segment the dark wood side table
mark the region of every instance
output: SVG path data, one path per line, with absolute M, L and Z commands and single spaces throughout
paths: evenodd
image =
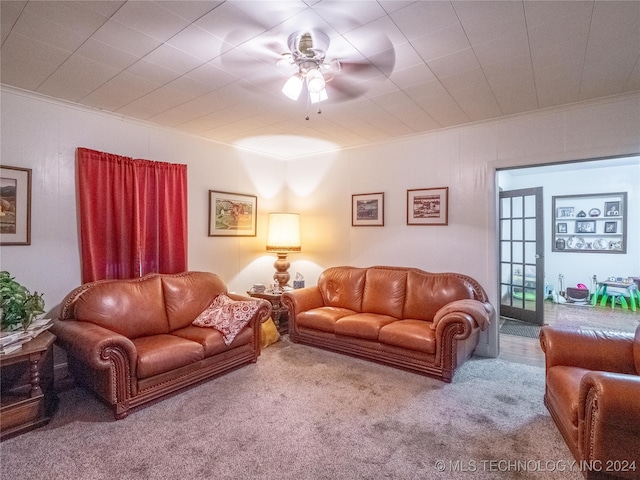
M 288 310 L 281 302 L 282 292 L 277 293 L 270 290 L 266 290 L 260 293 L 250 290 L 246 293 L 252 297 L 266 300 L 270 302 L 272 306 L 272 318 L 276 326 L 278 331 L 281 335 L 288 333 Z
M 54 413 L 57 402 L 57 397 L 54 390 L 53 355 L 53 345 L 57 337 L 45 330 L 35 338 L 22 345 L 21 349 L 10 354 L 0 356 L 0 381 L 1 385 L 0 396 L 1 400 L 0 415 L 0 441 L 46 424 Z

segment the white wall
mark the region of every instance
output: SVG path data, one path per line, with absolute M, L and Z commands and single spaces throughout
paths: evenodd
M 292 193 L 288 204 L 298 204 L 303 217 L 314 223 L 314 237 L 306 250 L 306 255 L 325 255 L 332 260 L 323 265 L 346 264 L 361 266 L 380 264 L 418 267 L 430 271 L 455 271 L 471 275 L 485 287 L 495 306 L 499 305 L 498 288 L 496 214 L 496 169 L 634 153 L 640 152 L 640 95 L 630 95 L 439 131 L 434 133 L 364 148 L 346 150 L 336 155 L 311 157 L 295 160 L 288 170 L 288 186 L 308 185 L 308 171 L 321 171 L 304 192 Z M 406 226 L 406 189 L 449 186 L 449 226 Z M 385 227 L 351 227 L 351 194 L 385 192 Z M 482 336 L 478 354 L 496 355 L 498 338 L 497 325 Z M 638 263 L 637 228 L 635 237 L 629 236 L 628 242 L 637 242 L 626 257 Z
M 301 272 L 309 285 L 314 285 L 321 270 L 334 265 L 410 265 L 432 271 L 456 271 L 469 274 L 481 282 L 497 306 L 496 168 L 544 163 L 640 152 L 640 95 L 632 95 L 445 130 L 378 145 L 284 162 L 239 151 L 232 148 L 108 115 L 34 97 L 9 89 L 1 88 L 1 164 L 33 168 L 32 245 L 1 247 L 0 269 L 9 271 L 32 290 L 44 292 L 48 307 L 52 307 L 80 282 L 74 183 L 75 149 L 80 146 L 127 156 L 188 164 L 189 187 L 189 269 L 218 272 L 233 291 L 242 291 L 255 282 L 270 282 L 274 257 L 265 254 L 267 212 L 277 210 L 301 212 L 303 253 L 291 255 L 291 273 Z M 258 195 L 258 236 L 254 238 L 207 237 L 207 191 L 211 189 Z M 448 186 L 450 197 L 449 226 L 406 226 L 406 189 Z M 351 194 L 385 192 L 385 227 L 351 227 Z M 495 325 L 483 336 L 478 352 L 490 355 L 497 352 L 498 330 Z
M 636 156 L 627 160 L 617 159 L 594 161 L 503 171 L 499 172 L 499 184 L 505 190 L 519 189 L 542 186 L 544 208 L 542 221 L 544 226 L 545 262 L 545 272 L 547 281 L 553 289 L 558 289 L 558 274 L 564 274 L 564 287 L 574 287 L 580 282 L 590 287 L 593 274 L 600 280 L 611 276 L 620 277 L 640 276 L 640 157 Z M 627 254 L 569 252 L 552 252 L 552 220 L 553 208 L 552 197 L 560 195 L 586 195 L 613 192 L 627 192 Z
M 244 292 L 256 281 L 267 281 L 272 274 L 274 257 L 265 253 L 267 215 L 269 211 L 282 209 L 285 196 L 281 160 L 251 155 L 226 146 L 85 109 L 25 94 L 19 91 L 3 88 L 1 92 L 1 164 L 32 169 L 32 195 L 31 246 L 3 246 L 0 250 L 0 269 L 8 271 L 32 291 L 43 292 L 48 310 L 58 304 L 67 293 L 81 283 L 75 193 L 75 156 L 77 147 L 84 147 L 121 155 L 188 165 L 188 261 L 190 270 L 203 270 L 218 273 L 227 283 L 230 290 Z M 208 193 L 210 189 L 257 195 L 259 216 L 256 237 L 208 237 Z

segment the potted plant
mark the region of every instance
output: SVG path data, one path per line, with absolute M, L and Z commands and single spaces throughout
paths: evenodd
M 1 319 L 1 330 L 16 330 L 21 327 L 26 330 L 34 319 L 39 315 L 44 313 L 44 302 L 42 295 L 37 292 L 32 293 L 26 288 L 15 280 L 7 271 L 0 271 Z

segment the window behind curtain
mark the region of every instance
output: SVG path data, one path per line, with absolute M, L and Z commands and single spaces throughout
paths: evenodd
M 78 147 L 77 164 L 77 187 L 83 283 L 104 279 L 136 278 L 152 272 L 163 273 L 177 273 L 187 270 L 187 190 L 186 165 L 165 163 L 131 158 Z

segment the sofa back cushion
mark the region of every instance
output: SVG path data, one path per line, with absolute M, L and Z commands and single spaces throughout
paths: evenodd
M 186 327 L 190 325 L 214 300 L 218 295 L 228 293 L 225 283 L 215 274 L 207 272 L 189 272 L 181 274 L 162 276 L 162 283 L 165 305 L 170 331 Z
M 404 308 L 404 318 L 418 319 L 432 321 L 437 311 L 450 302 L 462 299 L 478 299 L 475 293 L 473 284 L 465 280 L 464 276 L 446 273 L 430 273 L 411 270 L 407 275 L 406 298 Z
M 405 300 L 407 269 L 401 269 L 372 267 L 367 270 L 365 281 L 362 305 L 362 312 L 373 313 L 392 316 L 399 319 L 403 318 L 403 311 Z
M 358 312 L 361 312 L 362 300 L 367 269 L 354 267 L 333 267 L 324 271 L 320 276 L 318 280 L 318 286 L 323 298 L 324 305 L 329 306 L 343 308 Z
M 140 279 L 99 281 L 87 288 L 75 301 L 74 316 L 76 320 L 87 321 L 103 327 L 132 339 L 143 336 L 167 333 L 170 328 L 165 310 L 162 286 L 159 276 L 151 275 Z

